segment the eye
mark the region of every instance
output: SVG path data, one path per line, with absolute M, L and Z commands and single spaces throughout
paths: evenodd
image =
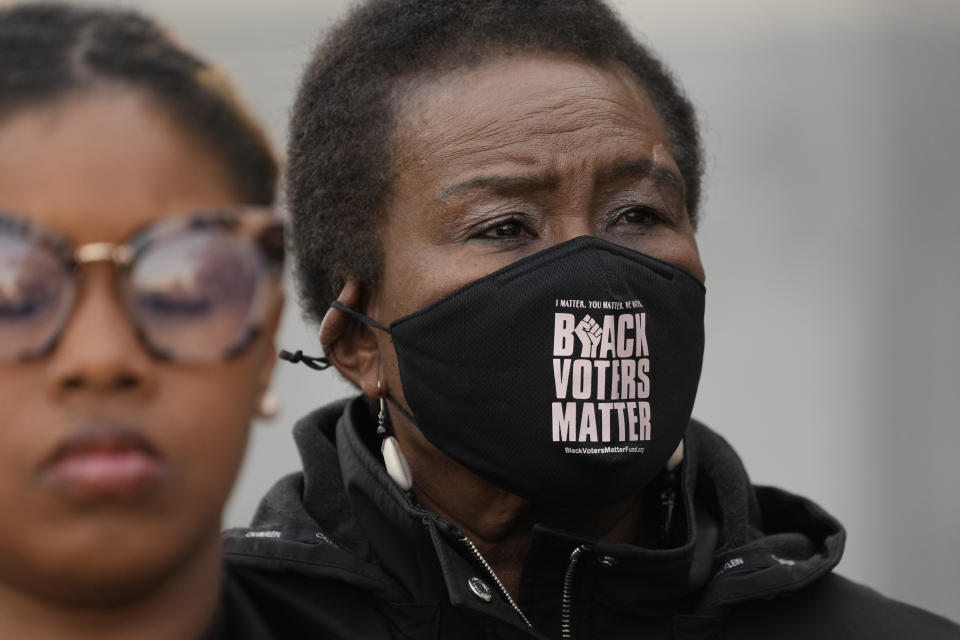
M 644 207 L 631 207 L 620 214 L 618 221 L 622 221 L 627 224 L 634 225 L 653 225 L 659 223 L 661 219 L 657 212 L 651 209 Z
M 210 298 L 201 295 L 182 292 L 146 291 L 139 293 L 136 299 L 137 306 L 147 312 L 169 316 L 196 316 L 208 313 L 214 303 Z
M 480 230 L 476 237 L 481 239 L 496 240 L 507 240 L 518 239 L 532 235 L 527 224 L 515 217 L 493 221 L 484 228 Z
M 488 234 L 498 237 L 517 237 L 522 233 L 523 227 L 520 223 L 514 220 L 510 220 L 499 224 L 488 230 Z

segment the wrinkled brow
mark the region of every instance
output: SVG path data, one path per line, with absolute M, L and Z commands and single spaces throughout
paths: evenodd
M 598 186 L 631 178 L 638 179 L 651 178 L 669 188 L 674 190 L 682 197 L 685 193 L 685 183 L 681 176 L 675 171 L 663 165 L 657 163 L 652 159 L 635 159 L 617 163 L 609 167 L 605 167 L 598 172 L 594 183 Z
M 548 190 L 556 187 L 558 183 L 556 176 L 548 175 L 534 175 L 504 176 L 493 175 L 489 176 L 478 176 L 450 186 L 442 190 L 436 197 L 437 202 L 472 191 L 487 191 L 506 196 L 510 196 L 533 191 Z

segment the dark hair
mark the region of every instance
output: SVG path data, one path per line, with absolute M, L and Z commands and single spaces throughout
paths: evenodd
M 702 175 L 702 156 L 694 109 L 660 61 L 636 40 L 613 11 L 600 0 L 369 0 L 352 11 L 319 46 L 302 80 L 294 109 L 289 142 L 287 195 L 293 223 L 293 240 L 301 298 L 307 316 L 320 319 L 349 276 L 371 285 L 380 277 L 382 254 L 377 229 L 392 182 L 391 150 L 395 103 L 406 81 L 430 72 L 441 72 L 471 65 L 500 50 L 560 53 L 600 64 L 613 62 L 624 65 L 650 97 L 668 132 L 673 154 L 685 182 L 687 209 L 692 222 L 696 226 Z
M 188 128 L 226 163 L 238 193 L 250 204 L 270 205 L 275 197 L 278 170 L 277 161 L 264 132 L 233 93 L 225 77 L 216 69 L 180 45 L 148 18 L 129 10 L 78 7 L 60 3 L 21 4 L 0 10 L 0 118 L 26 106 L 51 102 L 83 89 L 116 83 L 145 91 L 168 109 L 178 123 Z

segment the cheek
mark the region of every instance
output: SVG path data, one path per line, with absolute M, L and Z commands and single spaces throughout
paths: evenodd
M 258 397 L 256 376 L 244 370 L 223 370 L 173 375 L 162 387 L 164 391 L 151 414 L 150 428 L 154 441 L 174 467 L 176 489 L 172 493 L 188 500 L 182 507 L 189 513 L 182 514 L 189 519 L 209 522 L 219 517 L 243 459 L 250 427 Z
M 633 248 L 657 259 L 682 269 L 691 275 L 701 283 L 705 282 L 705 275 L 694 233 L 691 227 L 687 229 L 671 230 L 662 234 L 656 234 L 645 238 Z
M 395 229 L 385 233 L 385 244 L 383 258 L 383 275 L 373 298 L 376 308 L 371 310 L 381 322 L 385 324 L 420 308 L 432 297 L 437 288 L 437 280 L 441 272 L 442 260 L 436 247 L 419 241 L 416 237 L 405 237 Z
M 692 236 L 689 238 L 685 238 L 671 245 L 666 256 L 662 257 L 661 259 L 684 270 L 702 283 L 705 281 L 705 272 L 700 257 L 698 247 Z
M 384 324 L 422 308 L 461 287 L 492 272 L 511 261 L 508 256 L 479 251 L 473 247 L 437 236 L 435 230 L 441 223 L 424 212 L 426 205 L 404 201 L 395 204 L 381 230 L 381 238 L 383 253 L 383 276 L 374 297 L 375 307 L 367 310 L 375 315 Z
M 49 405 L 44 396 L 44 380 L 40 368 L 35 365 L 0 365 L 0 502 L 0 513 L 16 512 L 8 508 L 10 502 L 27 498 L 29 482 L 34 469 L 48 453 L 50 449 L 62 434 L 56 426 L 61 422 L 52 413 Z
M 378 319 L 385 324 L 423 308 L 460 288 L 493 272 L 513 261 L 503 255 L 474 255 L 468 250 L 457 246 L 441 245 L 413 245 L 400 250 L 386 253 L 384 257 L 385 273 L 376 296 Z
M 162 446 L 169 446 L 173 455 L 183 456 L 184 461 L 192 463 L 186 471 L 193 475 L 199 475 L 204 471 L 210 474 L 223 475 L 242 454 L 257 401 L 257 385 L 254 375 L 205 374 L 178 376 L 166 385 L 166 400 L 157 404 L 158 415 L 151 421 L 155 436 Z

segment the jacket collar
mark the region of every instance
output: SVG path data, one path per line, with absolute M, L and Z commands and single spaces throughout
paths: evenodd
M 776 489 L 752 486 L 736 454 L 721 437 L 693 420 L 685 433 L 686 455 L 681 470 L 676 534 L 671 547 L 653 549 L 631 544 L 582 537 L 541 526 L 535 528 L 527 556 L 520 597 L 522 610 L 536 616 L 537 579 L 553 581 L 566 569 L 572 550 L 582 545 L 590 546 L 589 570 L 593 572 L 592 593 L 611 607 L 643 616 L 673 613 L 703 616 L 722 615 L 725 605 L 797 590 L 831 570 L 841 558 L 845 533 L 837 521 L 811 502 Z M 298 424 L 295 432 L 304 462 L 304 476 L 291 478 L 268 495 L 257 516 L 258 523 L 304 521 L 328 533 L 334 543 L 380 566 L 414 602 L 441 604 L 440 600 L 498 619 L 520 632 L 529 630 L 469 548 L 458 528 L 419 506 L 387 476 L 376 447 L 373 418 L 361 397 L 316 411 Z M 480 579 L 492 593 L 489 602 L 478 597 L 472 579 Z

